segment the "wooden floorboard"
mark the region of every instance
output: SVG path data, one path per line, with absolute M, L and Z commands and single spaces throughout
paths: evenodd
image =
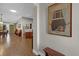
M 19 37 L 14 34 L 8 34 L 7 37 L 3 38 L 0 37 L 0 55 L 5 56 L 34 56 L 33 52 L 32 51 L 32 39 L 27 39 Z

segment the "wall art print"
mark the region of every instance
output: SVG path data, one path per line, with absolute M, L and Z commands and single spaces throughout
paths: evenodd
M 48 7 L 48 33 L 53 34 L 65 36 L 71 37 L 72 35 L 72 4 L 70 3 L 55 3 L 57 4 L 53 4 L 49 6 Z

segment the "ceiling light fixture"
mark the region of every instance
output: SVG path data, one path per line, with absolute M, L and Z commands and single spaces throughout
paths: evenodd
M 16 13 L 16 10 L 10 10 L 11 12 Z

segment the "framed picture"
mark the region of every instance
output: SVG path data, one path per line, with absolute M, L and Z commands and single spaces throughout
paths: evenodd
M 53 4 L 49 6 L 48 7 L 48 33 L 53 34 L 65 36 L 72 37 L 72 4 L 70 3 L 55 3 L 57 4 Z
M 3 32 L 3 22 L 0 22 L 0 32 Z
M 26 24 L 26 29 L 30 29 L 30 25 L 28 24 Z

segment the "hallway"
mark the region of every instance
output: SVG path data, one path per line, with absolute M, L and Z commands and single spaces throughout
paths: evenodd
M 15 34 L 11 34 L 9 35 L 8 33 L 7 38 L 3 38 L 2 40 L 0 36 L 0 38 L 0 55 L 7 56 L 32 56 L 33 55 L 32 48 L 32 39 L 23 39 L 25 38 L 21 39 L 23 38 L 16 36 Z

